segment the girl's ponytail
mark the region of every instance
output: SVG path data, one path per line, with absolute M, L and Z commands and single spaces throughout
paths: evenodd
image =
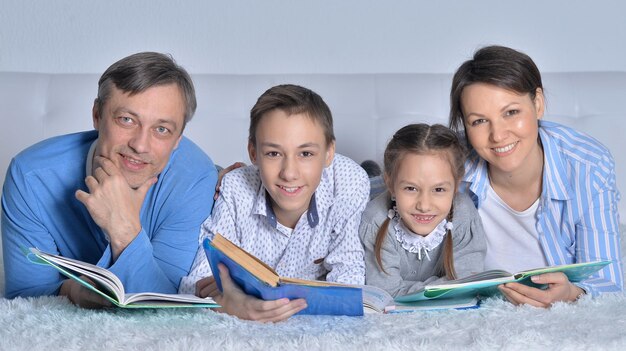
M 446 278 L 452 280 L 456 279 L 456 272 L 454 266 L 453 248 L 452 231 L 451 229 L 447 229 L 446 236 L 444 240 L 443 255 L 443 265 L 444 271 Z M 452 206 L 447 219 L 449 223 L 452 223 L 453 216 L 454 206 Z
M 381 253 L 383 243 L 387 235 L 389 225 L 390 221 L 390 218 L 387 218 L 380 227 L 376 237 L 374 249 L 376 259 L 377 263 L 383 273 L 389 274 L 385 270 L 382 264 Z

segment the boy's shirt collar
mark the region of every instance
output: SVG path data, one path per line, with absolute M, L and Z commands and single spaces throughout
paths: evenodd
M 306 212 L 307 220 L 310 227 L 312 228 L 316 227 L 319 223 L 319 215 L 317 210 L 316 199 L 315 193 L 313 193 L 309 205 L 308 209 Z M 265 215 L 269 224 L 274 228 L 278 227 L 277 219 L 271 203 L 271 198 L 268 192 L 262 187 L 261 191 L 262 190 L 265 194 L 265 207 L 266 211 Z
M 307 221 L 311 229 L 314 228 L 319 224 L 320 220 L 319 213 L 326 213 L 328 208 L 334 203 L 334 184 L 331 180 L 333 179 L 333 163 L 328 167 L 324 168 L 321 178 L 320 183 L 311 198 L 308 209 L 306 212 Z M 268 222 L 273 228 L 277 228 L 277 219 L 272 207 L 271 197 L 261 182 L 256 198 L 255 203 L 252 209 L 253 214 L 261 215 L 266 217 Z

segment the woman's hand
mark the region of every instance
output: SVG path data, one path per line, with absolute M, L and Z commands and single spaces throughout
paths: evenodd
M 501 285 L 498 288 L 509 301 L 515 305 L 528 304 L 537 307 L 548 308 L 554 303 L 559 301 L 572 302 L 577 300 L 581 295 L 585 294 L 584 290 L 570 282 L 565 274 L 560 272 L 537 275 L 531 277 L 532 282 L 536 284 L 545 284 L 549 287 L 544 290 L 527 286 L 520 283 L 509 283 Z

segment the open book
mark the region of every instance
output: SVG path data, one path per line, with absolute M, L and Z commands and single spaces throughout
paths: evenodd
M 444 284 L 430 285 L 421 290 L 411 294 L 394 298 L 397 303 L 414 303 L 418 301 L 437 299 L 461 299 L 479 296 L 484 297 L 492 296 L 499 293 L 497 286 L 505 283 L 516 282 L 535 287 L 544 288 L 544 286 L 540 286 L 533 283 L 530 278 L 532 276 L 546 273 L 557 272 L 563 272 L 571 282 L 579 282 L 587 278 L 610 263 L 612 261 L 598 261 L 596 262 L 587 262 L 538 268 L 519 272 L 514 274 L 501 270 L 490 270 L 463 278 L 450 281 Z
M 366 313 L 398 313 L 422 311 L 429 311 L 454 309 L 461 310 L 478 308 L 480 303 L 479 297 L 475 295 L 459 296 L 448 298 L 422 299 L 414 301 L 401 302 L 397 301 L 386 291 L 375 286 L 367 285 L 363 287 L 363 304 Z
M 307 308 L 299 312 L 299 314 L 327 315 L 338 315 L 359 316 L 363 315 L 363 308 L 362 291 L 360 287 L 322 281 L 315 281 L 292 278 L 280 277 L 273 269 L 257 258 L 226 239 L 217 232 L 212 240 L 205 239 L 203 244 L 212 272 L 218 272 L 218 264 L 222 263 L 227 267 L 232 280 L 248 294 L 266 300 L 274 300 L 285 297 L 290 299 L 303 298 L 307 301 Z M 218 273 L 214 275 L 218 288 L 222 290 L 221 280 Z
M 366 312 L 388 313 L 392 312 L 477 307 L 479 301 L 474 297 L 451 300 L 443 299 L 404 304 L 396 303 L 392 297 L 385 291 L 374 286 L 362 286 L 280 277 L 273 269 L 257 258 L 231 242 L 217 232 L 212 240 L 205 239 L 203 244 L 212 272 L 218 272 L 217 265 L 222 262 L 229 270 L 231 279 L 248 294 L 266 300 L 273 300 L 286 297 L 290 299 L 303 298 L 307 301 L 308 308 L 298 313 L 303 314 L 315 314 L 359 316 Z M 218 288 L 222 289 L 219 273 L 214 275 Z
M 116 306 L 124 308 L 163 308 L 186 307 L 220 307 L 210 298 L 203 299 L 193 295 L 175 294 L 168 294 L 149 292 L 126 294 L 121 282 L 117 276 L 108 270 L 92 264 L 56 255 L 43 252 L 35 248 L 32 248 L 26 253 L 29 260 L 34 263 L 48 265 L 56 269 L 61 273 L 107 299 Z M 84 275 L 88 277 L 96 283 L 96 287 L 79 277 Z

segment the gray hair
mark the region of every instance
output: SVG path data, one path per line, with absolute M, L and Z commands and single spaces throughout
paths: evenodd
M 102 109 L 108 100 L 113 86 L 131 95 L 140 93 L 152 87 L 175 83 L 179 87 L 185 101 L 185 111 L 183 127 L 190 121 L 194 114 L 197 106 L 194 85 L 187 71 L 176 63 L 170 55 L 153 52 L 141 52 L 126 57 L 114 63 L 103 73 L 98 83 L 98 95 L 95 102 L 97 106 L 98 115 L 102 115 Z

